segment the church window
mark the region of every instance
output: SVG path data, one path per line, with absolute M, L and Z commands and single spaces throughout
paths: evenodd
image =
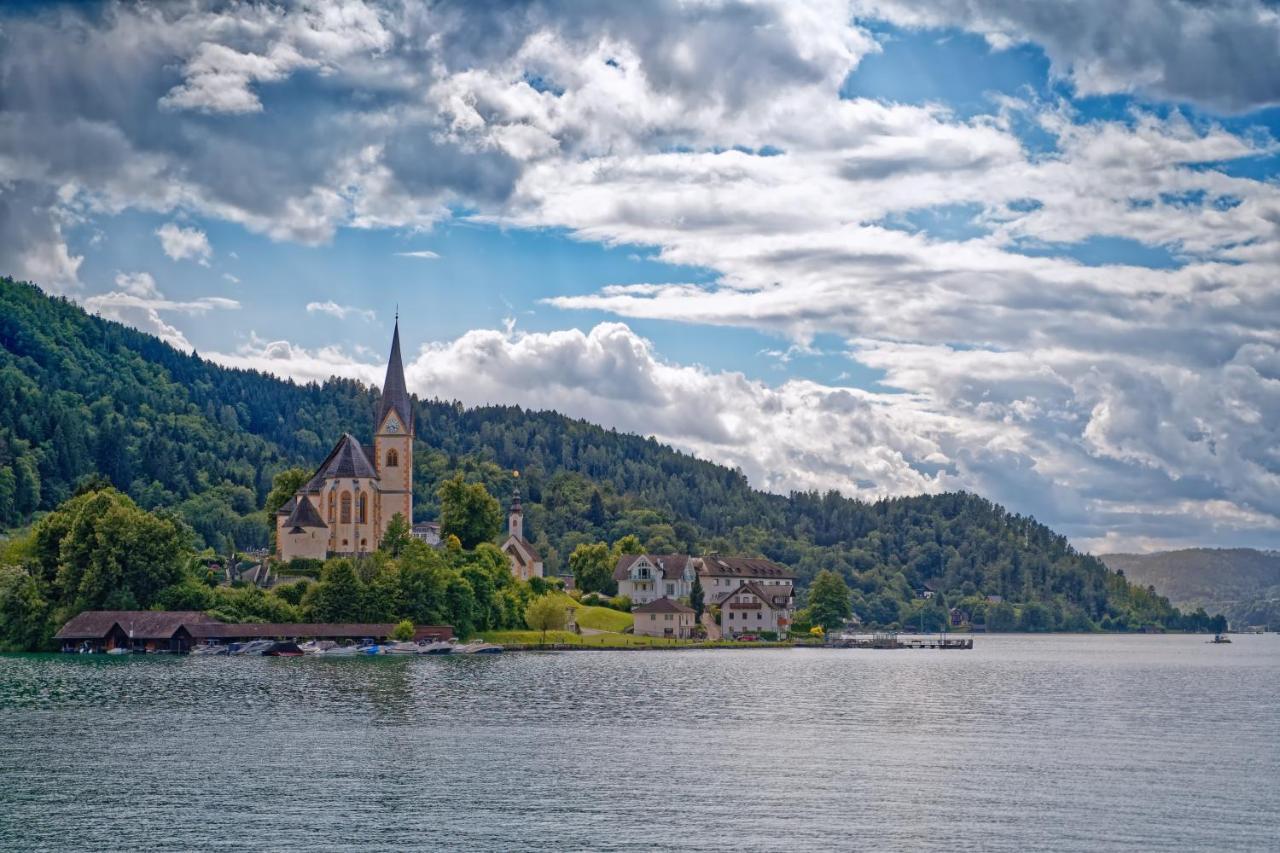
M 361 493 L 357 499 L 357 514 L 356 519 L 357 523 L 363 524 L 367 523 L 367 515 L 366 508 L 367 496 Z
M 341 499 L 341 514 L 340 518 L 341 522 L 345 524 L 351 522 L 352 499 L 350 492 L 343 492 Z
M 389 449 L 386 454 L 386 467 L 398 467 L 398 452 L 394 449 Z
M 331 524 L 336 521 L 336 513 L 335 509 L 336 505 L 336 492 L 330 491 L 328 499 L 328 520 Z

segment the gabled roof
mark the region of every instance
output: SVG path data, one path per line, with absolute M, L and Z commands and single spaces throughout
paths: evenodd
M 678 579 L 682 577 L 685 568 L 691 558 L 686 554 L 646 554 L 642 555 L 621 555 L 613 573 L 614 580 L 627 580 L 630 576 L 630 570 L 636 561 L 643 557 L 662 572 L 664 579 Z
M 632 613 L 696 613 L 693 609 L 675 600 L 663 597 L 633 608 Z
M 290 515 L 293 511 L 296 504 L 296 498 L 291 496 L 277 511 L 276 515 Z
M 406 387 L 402 362 L 397 319 L 393 335 L 392 347 L 382 391 L 379 409 L 375 424 L 375 430 L 380 429 L 389 412 L 395 411 L 404 427 L 411 434 L 413 430 L 413 412 L 410 398 Z
M 509 536 L 502 546 L 502 550 L 509 554 L 514 551 L 518 559 L 525 565 L 541 561 L 541 557 L 534 546 L 522 537 Z
M 179 628 L 184 626 L 194 634 L 193 628 L 198 625 L 221 625 L 219 621 L 198 611 L 84 611 L 71 619 L 53 638 L 60 640 L 95 639 L 105 638 L 116 624 L 132 639 L 170 639 Z
M 793 587 L 789 585 L 776 585 L 758 584 L 753 581 L 744 581 L 732 591 L 718 598 L 716 603 L 721 603 L 742 592 L 749 592 L 757 597 L 774 609 L 783 609 L 790 602 L 793 592 Z
M 325 480 L 336 478 L 377 478 L 377 473 L 358 441 L 350 433 L 344 433 L 308 483 L 299 491 L 308 492 L 319 492 Z
M 780 564 L 763 558 L 725 557 L 717 555 L 703 556 L 700 573 L 707 576 L 782 579 L 795 579 L 795 572 Z
M 306 495 L 302 495 L 296 500 L 296 504 L 284 526 L 294 532 L 299 532 L 305 528 L 328 528 L 318 511 Z

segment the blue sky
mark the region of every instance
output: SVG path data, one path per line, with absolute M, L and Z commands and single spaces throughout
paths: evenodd
M 835 488 L 864 498 L 968 488 L 1044 520 L 1094 551 L 1244 544 L 1280 548 L 1280 458 L 1273 452 L 1280 410 L 1277 300 L 1280 40 L 1274 18 L 1250 1 L 1210 8 L 1174 0 L 1122 6 L 1084 0 L 1037 9 L 1003 2 L 671 4 L 570 7 L 547 1 L 490 8 L 444 3 L 425 11 L 389 3 L 334 0 L 305 7 L 23 5 L 3 19 L 5 93 L 0 154 L 0 257 L 5 271 L 219 361 L 306 381 L 334 374 L 376 379 L 398 305 L 416 394 L 548 408 L 649 435 L 742 470 L 762 489 Z

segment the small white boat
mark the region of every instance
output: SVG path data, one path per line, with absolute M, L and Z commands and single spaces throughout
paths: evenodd
M 329 650 L 337 647 L 337 643 L 329 640 L 314 640 L 300 644 L 299 649 L 305 654 L 320 654 L 325 653 Z
M 221 644 L 207 644 L 205 645 L 199 645 L 192 648 L 190 654 L 193 656 L 223 656 L 229 654 L 229 648 Z
M 425 642 L 418 644 L 417 653 L 427 655 L 445 655 L 453 653 L 455 647 L 453 643 L 442 641 L 435 641 L 431 642 Z
M 231 647 L 230 654 L 237 656 L 260 656 L 275 644 L 275 641 L 269 640 L 255 640 L 240 645 Z
M 478 639 L 467 643 L 455 646 L 453 652 L 459 654 L 496 654 L 504 652 L 501 645 L 488 643 Z
M 131 650 L 121 647 L 116 647 L 107 651 L 106 654 L 111 655 L 122 655 L 131 654 Z
M 416 654 L 420 651 L 417 644 L 410 642 L 393 642 L 395 643 L 384 644 L 382 648 L 384 654 Z
M 353 645 L 335 645 L 331 647 L 321 650 L 315 653 L 324 656 L 355 656 L 358 652 L 357 647 Z

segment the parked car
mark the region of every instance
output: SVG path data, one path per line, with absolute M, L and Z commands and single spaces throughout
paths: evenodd
M 739 635 L 736 639 L 743 642 L 755 642 L 759 640 L 758 636 L 751 634 L 742 634 L 744 635 Z

